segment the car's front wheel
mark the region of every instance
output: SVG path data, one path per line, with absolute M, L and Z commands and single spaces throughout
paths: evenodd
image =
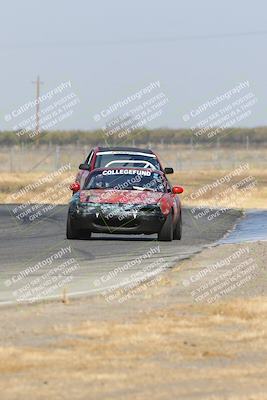
M 182 236 L 182 218 L 181 213 L 179 217 L 179 218 L 175 226 L 173 233 L 173 239 L 176 240 L 181 240 Z
M 76 228 L 74 227 L 69 214 L 68 213 L 67 224 L 66 231 L 66 235 L 67 239 L 78 239 L 78 232 Z
M 172 241 L 173 237 L 173 223 L 172 212 L 170 212 L 165 221 L 160 232 L 158 234 L 158 240 L 161 241 Z
M 78 235 L 79 238 L 82 239 L 89 239 L 91 236 L 91 232 L 86 230 L 79 230 Z
M 86 230 L 77 230 L 77 228 L 75 228 L 72 221 L 71 220 L 70 215 L 68 215 L 67 222 L 66 236 L 68 240 L 75 239 L 89 239 L 91 236 L 91 232 Z

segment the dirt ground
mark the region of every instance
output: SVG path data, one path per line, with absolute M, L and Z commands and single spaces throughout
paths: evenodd
M 163 399 L 205 399 L 258 400 L 267 399 L 267 293 L 266 260 L 267 241 L 210 247 L 200 254 L 179 264 L 176 268 L 164 274 L 155 285 L 143 286 L 138 293 L 133 291 L 127 301 L 107 303 L 102 297 L 71 300 L 66 299 L 62 302 L 23 306 L 2 309 L 0 317 L 0 393 L 3 400 L 25 399 L 29 400 L 50 399 Z

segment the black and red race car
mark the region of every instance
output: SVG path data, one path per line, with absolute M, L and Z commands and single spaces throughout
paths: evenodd
M 183 193 L 183 188 L 179 186 L 171 186 L 162 171 L 139 168 L 100 168 L 91 172 L 86 179 L 82 188 L 77 181 L 69 187 L 74 193 L 70 202 L 67 220 L 67 239 L 89 238 L 92 233 L 143 234 L 158 234 L 158 240 L 165 241 L 170 241 L 174 239 L 180 240 L 182 233 L 181 203 L 178 194 Z
M 83 186 L 85 180 L 90 172 L 97 168 L 113 168 L 117 167 L 138 168 L 149 168 L 162 171 L 166 174 L 170 174 L 174 172 L 172 167 L 163 168 L 156 154 L 151 149 L 143 149 L 131 147 L 94 147 L 89 153 L 84 163 L 80 164 L 78 173 L 75 180 Z

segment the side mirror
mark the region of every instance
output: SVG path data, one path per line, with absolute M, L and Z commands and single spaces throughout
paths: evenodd
M 70 185 L 70 190 L 71 190 L 75 193 L 79 191 L 80 189 L 80 184 L 79 182 L 75 182 Z
M 81 170 L 85 170 L 89 171 L 90 170 L 90 166 L 87 164 L 83 163 L 79 165 L 79 169 Z
M 174 172 L 173 168 L 171 167 L 168 167 L 164 168 L 164 173 L 167 174 L 173 174 Z
M 173 186 L 172 191 L 173 194 L 180 194 L 184 192 L 184 191 L 183 187 L 179 186 Z

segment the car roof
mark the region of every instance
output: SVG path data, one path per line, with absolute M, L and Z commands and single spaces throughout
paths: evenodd
M 140 152 L 150 154 L 154 154 L 154 153 L 151 149 L 147 149 L 131 147 L 122 147 L 117 146 L 113 147 L 98 147 L 94 150 L 102 152 L 103 151 L 123 151 Z

